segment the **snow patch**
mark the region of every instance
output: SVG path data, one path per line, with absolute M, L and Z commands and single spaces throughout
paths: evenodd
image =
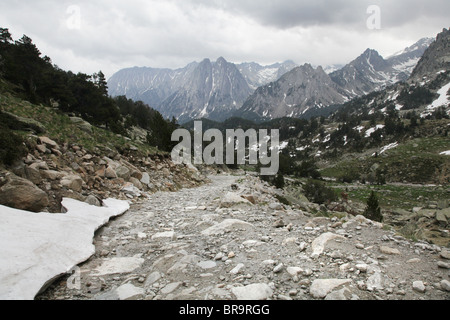
M 450 156 L 450 150 L 442 152 L 441 151 L 440 155 L 445 155 Z
M 380 150 L 379 154 L 382 154 L 387 151 L 394 148 L 398 147 L 398 143 L 396 142 L 391 144 L 390 144 L 384 147 Z M 373 156 L 375 155 L 374 153 Z
M 95 252 L 95 247 L 92 243 L 95 231 L 108 222 L 110 218 L 121 215 L 130 208 L 129 202 L 112 199 L 103 200 L 104 207 L 92 206 L 80 201 L 64 198 L 62 204 L 68 213 L 62 214 L 36 213 L 0 206 L 0 300 L 32 300 L 45 287 L 58 277 L 70 271 L 75 266 L 89 259 Z
M 380 129 L 382 129 L 386 126 L 382 125 L 377 125 L 376 127 L 368 129 L 365 134 L 366 139 L 367 138 L 371 136 L 371 134 Z
M 439 94 L 439 98 L 436 99 L 432 104 L 427 107 L 428 110 L 430 110 L 443 106 L 448 106 L 449 104 L 449 100 L 447 96 L 447 93 L 450 89 L 450 82 L 444 86 L 439 90 L 438 90 L 437 94 Z
M 305 146 L 296 148 L 297 151 L 303 151 L 310 147 L 309 145 Z

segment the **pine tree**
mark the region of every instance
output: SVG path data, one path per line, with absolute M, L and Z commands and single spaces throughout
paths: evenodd
M 374 191 L 372 191 L 370 196 L 367 201 L 367 206 L 364 215 L 367 218 L 374 221 L 381 222 L 383 221 L 383 217 L 381 212 L 381 208 L 380 208 L 378 199 Z
M 107 82 L 105 76 L 102 71 L 97 72 L 99 73 L 95 73 L 94 72 L 93 77 L 94 82 L 99 89 L 103 96 L 108 96 L 108 89 Z
M 279 173 L 281 174 L 279 174 L 275 177 L 274 182 L 275 187 L 279 189 L 283 189 L 285 185 L 285 182 L 283 174 Z

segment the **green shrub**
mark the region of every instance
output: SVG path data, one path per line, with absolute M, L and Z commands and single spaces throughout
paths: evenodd
M 284 176 L 282 174 L 278 174 L 275 178 L 273 182 L 274 186 L 279 189 L 283 189 L 285 185 L 285 183 Z
M 316 180 L 309 180 L 304 187 L 305 195 L 308 199 L 310 201 L 318 204 L 322 204 L 334 201 L 338 198 L 335 193 L 330 187 L 326 187 L 324 183 Z
M 7 127 L 0 124 L 0 164 L 8 165 L 12 165 L 14 161 L 15 161 L 25 155 L 26 151 L 23 143 L 23 139 Z
M 372 191 L 367 201 L 367 206 L 364 215 L 367 218 L 374 221 L 381 222 L 383 221 L 383 216 L 381 212 L 381 209 L 379 205 L 378 199 L 374 191 Z
M 351 183 L 353 182 L 361 179 L 361 177 L 359 173 L 353 170 L 349 170 L 347 171 L 346 171 L 339 176 L 339 181 L 345 183 Z

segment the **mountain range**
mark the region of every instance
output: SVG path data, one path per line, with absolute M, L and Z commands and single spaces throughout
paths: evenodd
M 142 67 L 137 67 L 120 70 L 108 80 L 109 94 L 113 96 L 125 95 L 128 99 L 140 100 L 155 108 L 168 118 L 176 117 L 180 123 L 197 118 L 206 117 L 216 120 L 224 120 L 243 105 L 244 101 L 250 96 L 257 87 L 275 80 L 295 66 L 294 62 L 288 61 L 267 66 L 262 66 L 256 63 L 244 63 L 237 65 L 228 62 L 221 56 L 215 61 L 205 59 L 199 63 L 193 62 L 183 68 L 174 70 Z
M 354 60 L 340 69 L 328 74 L 320 66 L 314 69 L 310 64 L 295 68 L 284 75 L 277 81 L 258 88 L 247 100 L 242 108 L 234 115 L 256 121 L 262 121 L 282 117 L 303 117 L 308 111 L 322 109 L 332 106 L 339 105 L 359 96 L 365 95 L 371 92 L 383 89 L 397 82 L 408 79 L 419 60 L 434 39 L 425 37 L 412 46 L 397 54 L 385 59 L 376 51 L 372 49 L 368 49 Z
M 283 117 L 302 117 L 315 110 L 322 110 L 342 104 L 354 98 L 382 89 L 399 81 L 405 81 L 410 75 L 427 48 L 435 39 L 425 37 L 411 46 L 385 59 L 376 50 L 368 49 L 354 60 L 342 67 L 338 66 L 314 67 L 309 64 L 298 66 L 292 61 L 263 66 L 255 62 L 236 64 L 228 62 L 222 57 L 213 62 L 206 58 L 199 63 L 194 61 L 183 68 L 174 70 L 157 68 L 137 67 L 120 70 L 111 77 L 108 82 L 110 96 L 126 95 L 129 99 L 140 100 L 157 110 L 166 118 L 174 117 L 181 123 L 198 118 L 206 118 L 218 121 L 222 121 L 232 116 L 242 117 L 251 120 L 260 121 Z

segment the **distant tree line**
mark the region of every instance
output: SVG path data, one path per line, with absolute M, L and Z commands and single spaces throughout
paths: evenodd
M 134 125 L 139 126 L 149 131 L 148 143 L 155 146 L 164 151 L 170 151 L 172 147 L 170 140 L 171 134 L 177 127 L 176 121 L 164 119 L 160 113 L 141 102 L 135 102 L 122 97 L 113 98 L 108 95 L 107 81 L 102 71 L 89 75 L 81 73 L 66 72 L 53 64 L 50 58 L 46 56 L 42 57 L 41 53 L 31 39 L 25 35 L 19 40 L 14 41 L 8 29 L 0 27 L 0 77 L 12 84 L 15 95 L 34 104 L 44 104 L 54 106 L 65 112 L 78 114 L 93 125 L 102 126 L 115 133 L 127 135 L 127 129 Z

